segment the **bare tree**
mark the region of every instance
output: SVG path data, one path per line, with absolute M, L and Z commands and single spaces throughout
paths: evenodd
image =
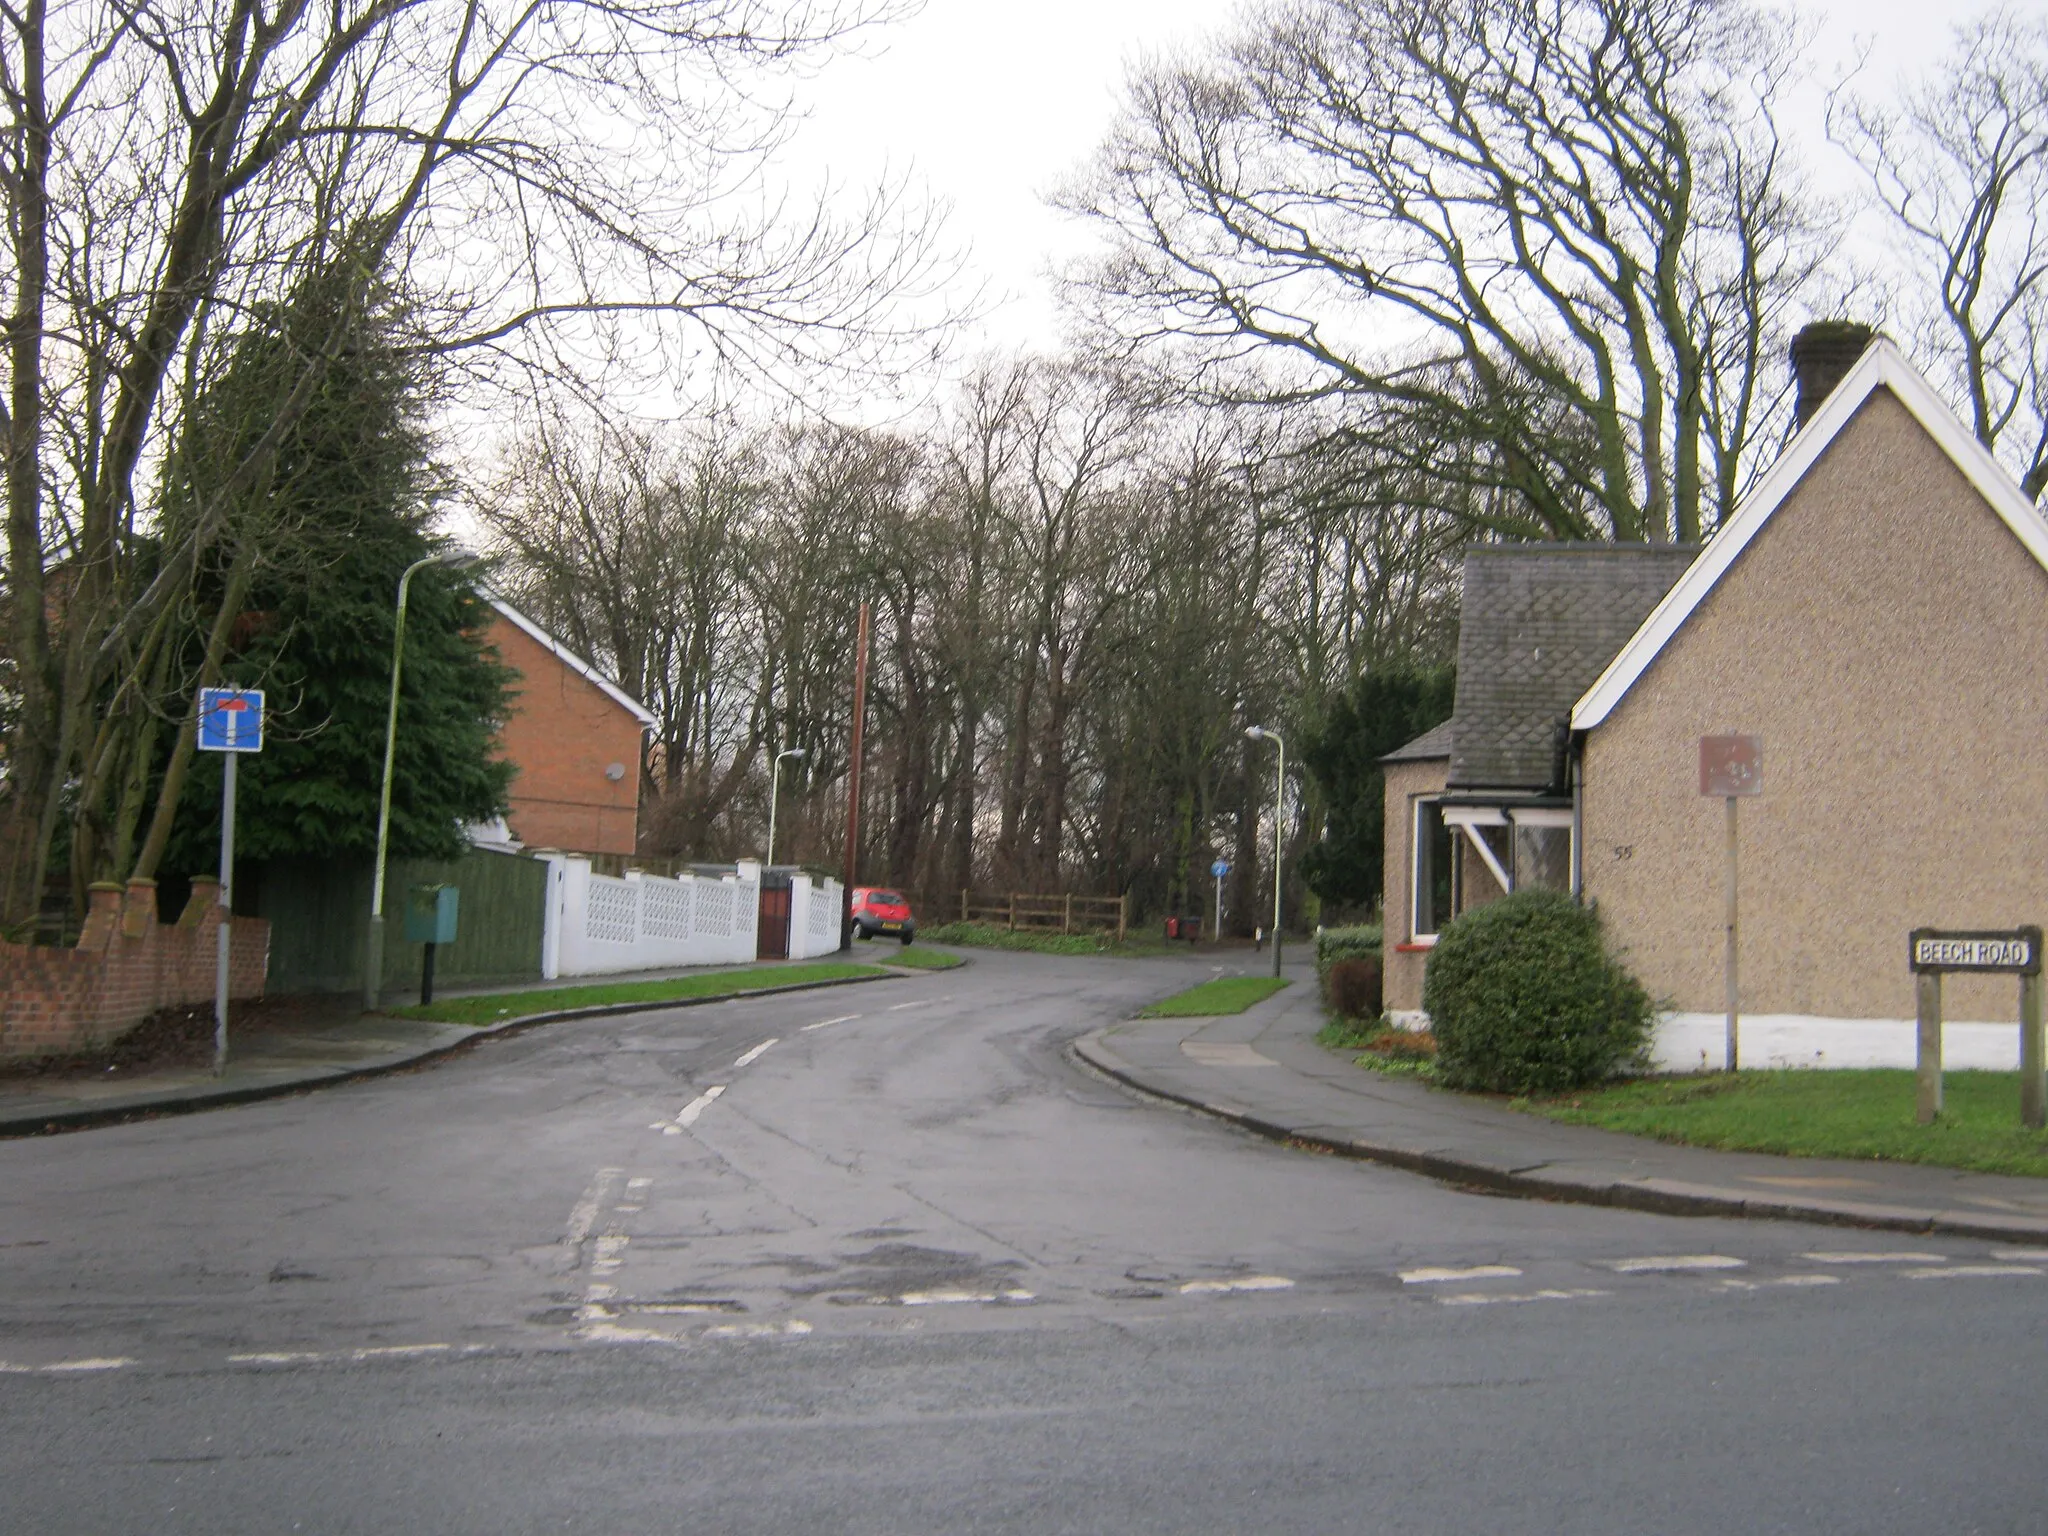
M 1280 8 L 1212 62 L 1154 66 L 1134 80 L 1124 121 L 1067 203 L 1111 231 L 1114 253 L 1078 274 L 1092 318 L 1133 343 L 1173 337 L 1192 345 L 1217 394 L 1275 400 L 1347 395 L 1415 440 L 1473 445 L 1449 456 L 1461 473 L 1512 499 L 1505 524 L 1557 537 L 1695 540 L 1729 510 L 1746 453 L 1766 429 L 1755 380 L 1782 297 L 1802 282 L 1816 255 L 1772 120 L 1790 49 L 1781 23 L 1734 0 L 1302 0 Z
M 1904 246 L 1904 305 L 1914 338 L 1945 370 L 1967 409 L 1975 436 L 2006 460 L 2031 498 L 2048 489 L 2048 213 L 2048 25 L 2001 10 L 1956 31 L 1950 53 L 1888 106 L 1842 91 L 1831 102 L 1830 131 L 1860 161 Z

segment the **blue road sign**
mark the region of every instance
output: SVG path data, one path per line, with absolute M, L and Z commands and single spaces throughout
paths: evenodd
M 197 745 L 200 750 L 235 753 L 256 753 L 262 751 L 264 726 L 264 695 L 262 691 L 224 688 L 202 688 L 199 700 L 199 725 Z
M 1211 873 L 1214 878 L 1221 879 L 1230 872 L 1231 866 L 1227 861 L 1219 860 L 1212 865 Z

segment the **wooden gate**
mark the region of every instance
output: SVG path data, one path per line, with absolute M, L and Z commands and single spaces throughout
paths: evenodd
M 759 914 L 757 926 L 757 959 L 787 959 L 789 950 L 789 933 L 792 904 L 792 887 L 786 881 L 779 885 L 763 884 L 760 893 Z

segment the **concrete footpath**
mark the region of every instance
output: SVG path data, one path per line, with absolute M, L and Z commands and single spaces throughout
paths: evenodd
M 0 1138 L 79 1129 L 157 1114 L 179 1113 L 275 1097 L 412 1067 L 489 1037 L 546 1023 L 725 1002 L 741 998 L 943 973 L 895 966 L 878 975 L 777 986 L 766 979 L 779 965 L 816 962 L 769 962 L 761 964 L 765 984 L 738 993 L 537 1012 L 483 1026 L 427 1022 L 380 1014 L 333 1015 L 314 1023 L 262 1029 L 237 1037 L 230 1017 L 230 1052 L 225 1072 L 217 1078 L 208 1067 L 173 1068 L 133 1074 L 121 1079 L 70 1075 L 0 1080 Z M 498 990 L 541 991 L 653 980 L 703 973 L 701 968 L 575 978 Z M 480 994 L 487 989 L 452 989 L 438 994 L 441 999 Z M 856 952 L 855 963 L 886 964 Z
M 1080 1060 L 1134 1088 L 1202 1111 L 1268 1136 L 1407 1169 L 1449 1182 L 1534 1198 L 1626 1207 L 1667 1214 L 1782 1219 L 2048 1244 L 2048 1182 L 1907 1164 L 1795 1158 L 1674 1146 L 1643 1138 L 1547 1121 L 1487 1100 L 1436 1090 L 1418 1081 L 1377 1074 L 1315 1043 L 1323 1021 L 1312 970 L 1288 966 L 1296 984 L 1242 1015 L 1223 1018 L 1132 1020 L 1090 1033 L 1072 1046 Z

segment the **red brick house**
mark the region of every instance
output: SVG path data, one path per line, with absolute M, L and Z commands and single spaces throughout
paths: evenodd
M 486 636 L 505 663 L 521 674 L 512 713 L 502 732 L 499 751 L 519 769 L 509 793 L 510 808 L 505 819 L 513 840 L 525 845 L 585 853 L 632 854 L 636 847 L 642 740 L 656 722 L 652 714 L 611 680 L 500 596 L 489 596 L 497 615 Z

